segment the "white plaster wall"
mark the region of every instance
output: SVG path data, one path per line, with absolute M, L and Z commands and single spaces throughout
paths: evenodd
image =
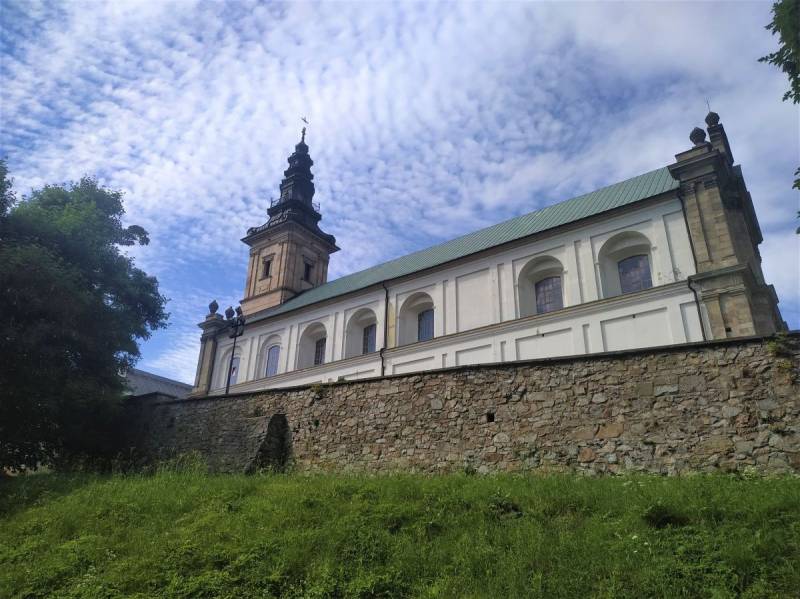
M 394 331 L 399 331 L 400 307 L 407 298 L 420 291 L 430 295 L 434 303 L 434 340 L 386 349 L 385 374 L 391 374 L 475 363 L 541 358 L 702 340 L 702 331 L 694 297 L 684 280 L 696 271 L 679 199 L 674 198 L 625 212 L 555 235 L 549 235 L 400 281 L 387 283 Z M 237 344 L 237 354 L 241 355 L 239 382 L 231 391 L 312 383 L 380 375 L 380 353 L 345 359 L 345 334 L 348 318 L 363 307 L 373 310 L 377 321 L 376 349 L 384 348 L 384 290 L 380 287 L 249 325 Z M 652 289 L 608 299 L 602 298 L 598 252 L 606 240 L 623 231 L 636 231 L 646 236 L 651 244 Z M 520 319 L 518 276 L 529 260 L 550 255 L 563 265 L 564 310 Z M 325 365 L 296 371 L 298 342 L 304 330 L 317 322 L 325 325 L 328 334 Z M 263 349 L 273 339 L 279 337 L 282 351 L 278 376 L 264 378 Z M 218 390 L 223 386 L 232 339 L 222 338 L 218 348 L 213 380 Z

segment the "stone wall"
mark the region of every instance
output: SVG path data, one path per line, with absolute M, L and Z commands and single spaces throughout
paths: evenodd
M 471 470 L 479 472 L 568 469 L 597 472 L 643 471 L 672 474 L 691 471 L 740 470 L 750 467 L 773 472 L 800 471 L 800 333 L 780 339 L 751 338 L 561 359 L 456 368 L 409 375 L 210 398 L 172 401 L 154 400 L 131 405 L 131 443 L 151 458 L 198 451 L 215 470 L 243 471 L 256 465 L 281 462 L 275 451 L 290 443 L 292 464 L 301 469 L 380 471 L 409 470 L 432 472 Z M 276 439 L 274 431 L 284 431 L 288 422 L 288 439 Z

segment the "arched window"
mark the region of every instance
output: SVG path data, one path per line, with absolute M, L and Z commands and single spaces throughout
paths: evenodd
M 520 317 L 530 316 L 559 310 L 564 307 L 563 296 L 563 267 L 560 261 L 550 256 L 539 256 L 529 261 L 520 272 L 518 280 L 518 289 Z
M 432 298 L 426 293 L 419 292 L 409 296 L 402 305 L 399 316 L 398 344 L 402 345 L 432 339 L 435 335 L 435 327 L 434 306 Z
M 353 314 L 348 321 L 345 333 L 345 357 L 352 357 L 369 353 L 376 351 L 376 343 L 377 321 L 374 311 L 368 308 L 362 308 Z
M 325 327 L 322 323 L 313 323 L 305 328 L 300 338 L 298 350 L 298 355 L 297 368 L 304 368 L 324 364 L 325 360 L 327 333 Z
M 603 297 L 607 298 L 651 288 L 652 282 L 651 267 L 652 263 L 651 246 L 649 239 L 640 233 L 632 231 L 626 231 L 613 236 L 604 243 L 598 254 L 598 259 Z
M 621 292 L 624 294 L 651 288 L 652 286 L 652 281 L 648 256 L 644 255 L 636 255 L 623 259 L 618 262 L 618 270 L 620 281 Z
M 276 375 L 278 371 L 280 355 L 280 345 L 271 345 L 267 351 L 266 368 L 265 375 L 268 377 Z

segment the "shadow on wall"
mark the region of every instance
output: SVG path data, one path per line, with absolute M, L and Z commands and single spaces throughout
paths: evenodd
M 267 427 L 266 433 L 257 453 L 247 470 L 250 473 L 265 470 L 275 472 L 285 472 L 291 456 L 291 436 L 287 419 L 285 414 L 276 414 L 271 417 Z

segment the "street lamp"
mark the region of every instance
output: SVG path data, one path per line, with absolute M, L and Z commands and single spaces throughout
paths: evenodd
M 245 318 L 239 305 L 235 310 L 229 306 L 225 312 L 226 322 L 231 331 L 229 335 L 234 341 L 230 359 L 226 382 L 225 395 L 229 393 L 230 382 L 233 369 L 233 362 L 235 354 L 236 344 L 236 340 L 244 333 Z

